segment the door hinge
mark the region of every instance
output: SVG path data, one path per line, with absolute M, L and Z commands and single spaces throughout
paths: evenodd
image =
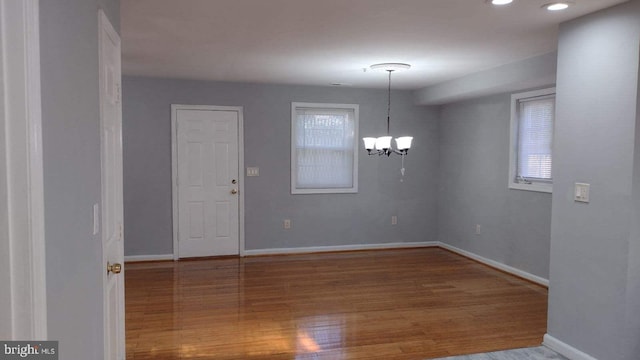
M 119 240 L 123 240 L 123 224 L 120 224 L 119 227 Z

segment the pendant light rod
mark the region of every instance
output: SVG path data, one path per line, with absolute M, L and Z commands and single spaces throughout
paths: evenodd
M 390 119 L 391 99 L 391 75 L 394 70 L 390 69 L 388 69 L 388 107 L 387 126 L 387 135 L 391 134 L 390 133 Z

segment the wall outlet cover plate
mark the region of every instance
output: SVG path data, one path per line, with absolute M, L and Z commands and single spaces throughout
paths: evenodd
M 584 183 L 575 183 L 574 196 L 574 200 L 577 202 L 581 202 L 588 203 L 590 200 L 590 184 Z

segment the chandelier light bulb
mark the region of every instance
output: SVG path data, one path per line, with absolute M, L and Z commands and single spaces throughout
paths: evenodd
M 396 138 L 397 149 L 401 151 L 410 149 L 413 137 L 407 136 L 402 137 Z
M 364 139 L 363 137 L 364 145 L 366 150 L 372 150 L 375 148 L 376 142 L 377 139 L 372 137 L 365 137 Z
M 390 136 L 381 136 L 383 137 L 378 137 L 376 141 L 375 146 L 377 150 L 386 150 L 390 148 L 391 148 L 391 141 L 392 137 Z

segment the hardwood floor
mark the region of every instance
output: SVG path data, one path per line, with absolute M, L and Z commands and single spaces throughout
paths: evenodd
M 439 248 L 417 249 L 219 259 L 191 261 L 126 264 L 126 319 L 127 359 L 213 359 L 218 360 L 251 359 L 421 359 L 539 345 L 546 330 L 547 306 L 547 289 L 498 271 Z

